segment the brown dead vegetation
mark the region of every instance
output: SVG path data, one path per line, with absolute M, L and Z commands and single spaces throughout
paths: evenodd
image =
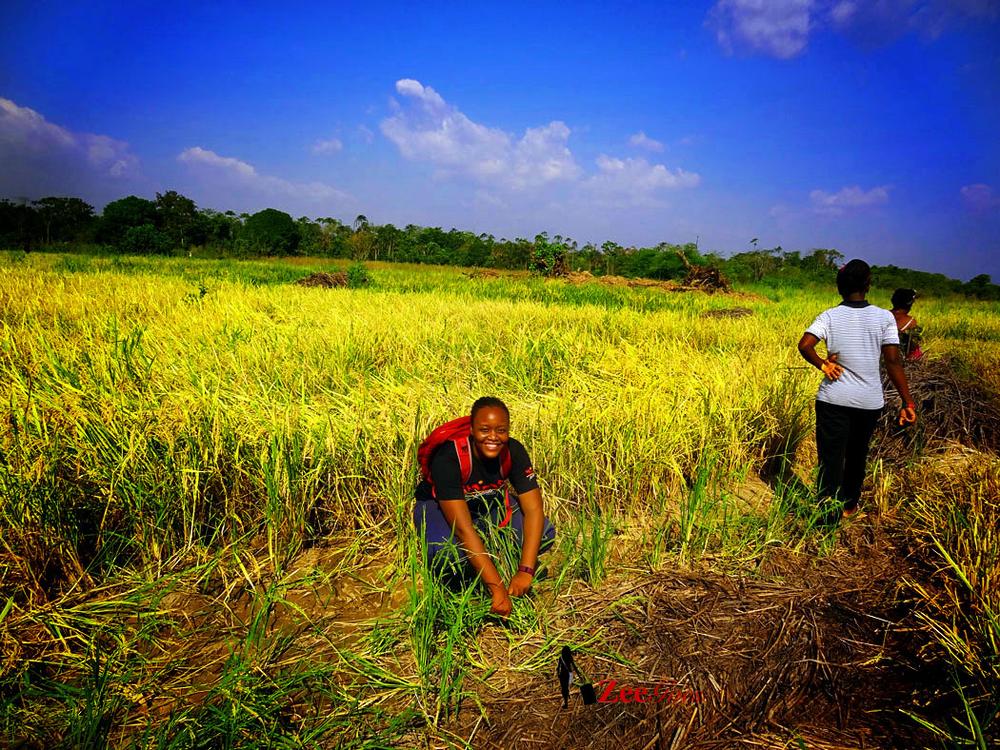
M 471 279 L 476 279 L 497 278 L 501 276 L 500 272 L 494 269 L 488 268 L 476 268 L 464 273 L 463 271 L 463 275 Z
M 348 281 L 347 274 L 344 272 L 316 272 L 293 283 L 306 287 L 333 288 L 348 287 Z
M 682 282 L 670 280 L 658 280 L 642 278 L 630 278 L 614 275 L 595 276 L 588 271 L 568 272 L 561 277 L 573 284 L 598 283 L 606 286 L 634 288 L 650 288 L 673 292 L 697 291 L 709 293 L 720 292 L 732 292 L 731 286 L 717 269 L 698 266 L 693 266 Z
M 551 675 L 525 677 L 516 673 L 494 675 L 490 683 L 505 681 L 493 697 L 481 695 L 487 718 L 475 733 L 475 748 L 662 748 L 795 747 L 798 739 L 808 748 L 914 748 L 931 739 L 899 710 L 940 703 L 938 667 L 921 659 L 908 608 L 900 604 L 900 577 L 913 567 L 906 552 L 878 529 L 855 527 L 844 532 L 845 548 L 825 560 L 779 548 L 762 560 L 755 577 L 732 577 L 710 570 L 662 572 L 624 579 L 596 590 L 581 585 L 559 599 L 555 607 L 565 612 L 559 623 L 578 641 L 597 638 L 577 659 L 594 683 L 609 679 L 632 688 L 673 685 L 700 696 L 703 702 L 675 701 L 583 704 L 575 687 L 569 709 L 563 710 L 553 662 Z M 452 728 L 461 737 L 474 732 L 471 723 Z M 508 649 L 506 637 L 494 638 L 497 650 Z M 489 653 L 490 633 L 485 634 L 480 644 Z
M 906 362 L 906 374 L 912 397 L 917 407 L 918 422 L 910 427 L 902 428 L 897 424 L 898 404 L 890 399 L 873 442 L 873 456 L 892 464 L 899 465 L 911 459 L 914 453 L 927 448 L 955 443 L 980 450 L 1000 453 L 1000 399 L 960 360 L 946 356 Z M 894 393 L 894 389 L 886 383 L 886 393 Z
M 732 308 L 727 308 L 708 310 L 701 313 L 700 317 L 711 319 L 736 319 L 751 316 L 754 314 L 752 309 L 744 307 L 734 307 Z

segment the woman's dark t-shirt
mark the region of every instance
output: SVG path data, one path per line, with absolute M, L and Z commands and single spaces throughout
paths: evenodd
M 500 459 L 480 460 L 473 451 L 471 455 L 472 466 L 469 482 L 463 486 L 459 459 L 453 443 L 447 442 L 437 450 L 431 459 L 430 468 L 433 485 L 425 479 L 419 483 L 416 490 L 416 498 L 419 502 L 434 499 L 452 500 L 466 498 L 472 517 L 478 517 L 492 508 L 503 507 L 506 480 L 510 482 L 518 495 L 538 488 L 538 482 L 526 449 L 519 441 L 510 438 L 507 444 L 511 460 L 510 474 L 506 479 L 502 478 Z

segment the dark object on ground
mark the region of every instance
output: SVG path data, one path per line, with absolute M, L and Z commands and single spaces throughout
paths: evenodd
M 568 705 L 570 685 L 573 673 L 573 660 L 572 651 L 569 646 L 563 646 L 558 663 L 557 671 L 563 702 L 563 708 L 568 708 Z
M 294 282 L 295 284 L 308 287 L 335 288 L 348 286 L 348 281 L 347 274 L 343 272 L 327 273 L 329 272 L 317 272 Z
M 563 699 L 563 709 L 568 708 L 568 703 L 571 683 L 575 681 L 579 682 L 582 699 L 585 705 L 591 705 L 597 703 L 597 697 L 595 687 L 581 670 L 576 665 L 572 651 L 569 646 L 562 646 L 557 671 Z
M 754 314 L 752 309 L 744 307 L 736 307 L 732 308 L 727 308 L 703 311 L 699 317 L 711 319 L 739 318 L 751 316 Z

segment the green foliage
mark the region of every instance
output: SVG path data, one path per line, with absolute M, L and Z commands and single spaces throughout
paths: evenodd
M 41 225 L 44 230 L 44 240 L 46 244 L 53 242 L 64 242 L 83 239 L 93 225 L 95 220 L 93 207 L 79 198 L 71 197 L 47 197 L 35 202 L 34 206 L 38 213 Z
M 157 226 L 167 239 L 171 247 L 187 248 L 191 244 L 199 244 L 205 241 L 209 232 L 208 220 L 198 211 L 194 201 L 172 190 L 156 196 Z
M 7 200 L 0 200 L 0 245 L 11 248 L 18 247 L 27 252 L 31 250 L 33 244 L 39 241 L 41 223 L 38 214 L 30 205 L 12 202 Z
M 93 219 L 93 209 L 80 199 L 49 197 L 24 206 L 0 199 L 0 247 L 19 247 L 26 252 L 52 243 L 73 242 L 75 252 L 86 252 L 85 243 L 95 240 L 120 249 L 128 230 L 151 225 L 164 237 L 169 249 L 183 249 L 191 257 L 219 258 L 285 255 L 289 254 L 409 263 L 485 267 L 515 270 L 533 270 L 548 275 L 561 275 L 564 270 L 588 271 L 592 274 L 679 280 L 687 274 L 689 264 L 716 267 L 731 281 L 764 284 L 774 287 L 817 285 L 833 288 L 837 269 L 846 257 L 834 248 L 815 248 L 809 251 L 758 248 L 754 238 L 751 250 L 724 258 L 716 253 L 702 253 L 694 242 L 681 245 L 662 242 L 650 247 L 626 247 L 612 241 L 579 245 L 572 238 L 540 232 L 533 240 L 500 238 L 453 228 L 377 225 L 360 213 L 349 224 L 332 217 L 292 219 L 287 213 L 269 208 L 252 215 L 197 209 L 194 201 L 174 191 L 157 194 L 155 202 L 132 196 L 108 203 L 100 219 Z M 956 294 L 984 300 L 1000 300 L 1000 287 L 983 273 L 964 284 L 947 276 L 891 266 L 873 266 L 873 286 L 879 289 L 914 288 L 922 295 Z M 132 239 L 144 248 L 138 252 L 165 252 L 146 230 Z
M 347 277 L 347 284 L 349 288 L 358 288 L 367 286 L 372 282 L 372 278 L 364 264 L 360 262 L 354 262 L 348 266 L 346 273 Z
M 126 230 L 122 240 L 118 243 L 117 248 L 122 254 L 136 255 L 169 254 L 172 244 L 168 236 L 158 230 L 151 223 L 136 227 L 132 227 Z
M 971 279 L 967 284 L 963 285 L 963 292 L 970 296 L 973 296 L 979 299 L 996 300 L 1000 300 L 1000 286 L 992 283 L 991 278 L 988 274 L 980 274 Z
M 531 270 L 546 276 L 560 275 L 566 270 L 567 256 L 567 247 L 562 241 L 549 241 L 547 233 L 541 233 L 535 236 L 531 262 Z
M 243 248 L 253 253 L 265 255 L 282 255 L 295 253 L 299 240 L 299 233 L 295 222 L 289 214 L 275 209 L 268 208 L 254 214 L 247 219 L 243 226 L 239 236 L 240 243 Z
M 296 225 L 299 236 L 298 250 L 300 254 L 311 256 L 321 256 L 327 254 L 327 248 L 326 237 L 320 224 L 312 221 L 307 217 L 303 216 L 296 220 Z
M 100 241 L 113 246 L 119 246 L 129 229 L 146 225 L 156 226 L 157 216 L 156 203 L 136 196 L 128 196 L 107 204 L 103 210 L 97 234 Z

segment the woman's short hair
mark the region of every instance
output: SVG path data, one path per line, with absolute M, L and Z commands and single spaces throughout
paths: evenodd
M 842 297 L 846 297 L 852 294 L 865 292 L 870 284 L 871 274 L 871 268 L 865 261 L 858 259 L 852 259 L 839 270 L 837 277 L 837 288 Z
M 508 420 L 510 415 L 508 407 L 498 398 L 491 396 L 485 396 L 478 399 L 473 403 L 470 414 L 470 417 L 474 420 L 478 411 L 484 408 L 498 408 L 503 410 L 507 414 Z
M 912 306 L 917 296 L 917 292 L 913 289 L 899 288 L 894 291 L 891 298 L 891 303 L 894 309 L 898 309 L 909 310 Z

